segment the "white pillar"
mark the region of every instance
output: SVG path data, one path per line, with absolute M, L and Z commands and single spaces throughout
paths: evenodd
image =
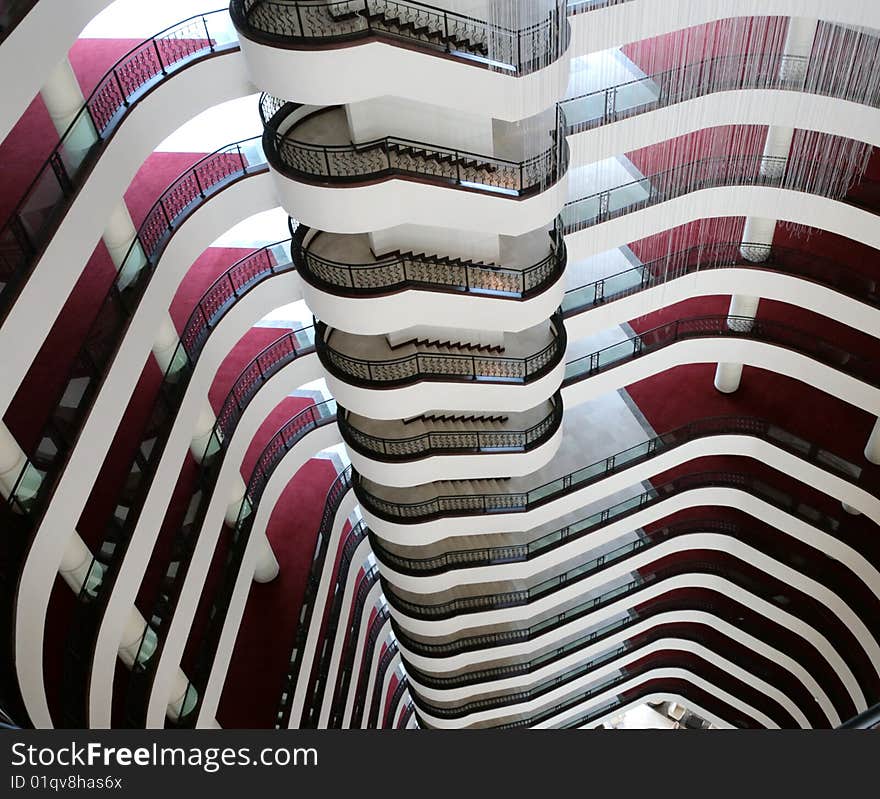
M 197 463 L 201 464 L 205 455 L 211 456 L 219 449 L 220 443 L 216 438 L 212 439 L 216 418 L 210 405 L 206 400 L 198 416 L 193 432 L 190 450 Z
M 119 656 L 130 670 L 136 662 L 143 663 L 150 659 L 157 648 L 158 640 L 154 630 L 150 628 L 136 607 L 132 607 L 119 647 Z M 166 707 L 166 715 L 174 721 L 191 710 L 195 706 L 198 696 L 183 671 L 178 667 L 174 680 L 171 700 Z
M 75 171 L 78 167 L 84 155 L 98 139 L 97 135 L 88 113 L 79 114 L 85 102 L 80 85 L 66 56 L 50 74 L 46 83 L 41 90 L 41 95 L 59 137 L 63 136 L 74 121 L 78 119 L 77 123 L 65 138 L 63 151 L 68 167 Z
M 170 315 L 166 312 L 160 323 L 152 349 L 153 354 L 162 372 L 170 378 L 181 370 L 187 363 L 186 353 L 182 350 L 176 328 Z
M 140 243 L 137 239 L 137 231 L 131 219 L 130 213 L 124 200 L 120 200 L 114 207 L 108 219 L 103 235 L 103 240 L 114 264 L 119 274 L 117 279 L 120 289 L 124 289 L 132 283 L 146 264 L 147 260 Z
M 715 388 L 723 393 L 733 393 L 739 388 L 741 380 L 743 365 L 734 363 L 718 363 L 714 382 Z
M 874 464 L 880 465 L 880 418 L 877 419 L 870 435 L 864 451 L 865 456 L 868 461 Z
M 740 253 L 744 259 L 753 263 L 763 263 L 769 258 L 777 224 L 776 220 L 759 217 L 747 217 L 743 232 Z
M 78 595 L 85 585 L 87 594 L 93 597 L 97 595 L 97 590 L 103 579 L 105 569 L 103 565 L 96 561 L 92 567 L 93 558 L 92 554 L 77 532 L 73 530 L 68 541 L 59 570 L 59 574 L 73 591 Z
M 818 25 L 818 19 L 798 17 L 791 17 L 789 22 L 784 49 L 784 55 L 780 67 L 780 77 L 787 82 L 802 85 L 805 79 L 807 70 L 807 59 L 811 56 Z
M 8 499 L 14 490 L 19 504 L 23 504 L 34 498 L 45 474 L 29 463 L 25 454 L 5 424 L 0 420 L 0 493 L 4 499 Z

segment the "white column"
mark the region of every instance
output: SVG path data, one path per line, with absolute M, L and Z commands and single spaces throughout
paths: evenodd
M 819 20 L 802 18 L 792 18 L 789 23 L 780 70 L 780 77 L 788 83 L 803 83 L 806 73 L 806 58 L 810 57 Z M 791 151 L 794 129 L 780 126 L 769 126 L 759 168 L 761 176 L 770 179 L 780 179 L 784 173 Z M 769 259 L 777 220 L 749 216 L 745 224 L 740 251 L 745 260 L 755 263 L 760 263 Z M 728 321 L 729 328 L 746 332 L 752 328 L 752 321 L 757 313 L 760 298 L 747 295 L 733 295 L 728 314 L 742 319 Z M 743 365 L 734 363 L 718 363 L 714 383 L 716 388 L 723 393 L 733 393 L 740 387 Z
M 114 264 L 117 268 L 119 288 L 124 289 L 132 283 L 146 264 L 147 260 L 140 243 L 137 239 L 137 233 L 124 200 L 120 200 L 114 207 L 107 222 L 103 236 L 103 240 Z
M 880 418 L 878 418 L 872 430 L 864 451 L 865 456 L 868 461 L 874 464 L 880 465 Z
M 15 491 L 19 504 L 27 502 L 35 496 L 43 479 L 44 473 L 29 463 L 25 454 L 5 424 L 0 420 L 0 493 L 5 500 Z
M 63 153 L 75 171 L 84 155 L 98 139 L 97 135 L 88 113 L 79 114 L 84 104 L 84 99 L 80 85 L 66 56 L 50 74 L 46 83 L 41 90 L 41 95 L 59 137 L 63 137 L 73 122 L 78 119 L 76 126 L 71 130 L 65 139 Z
M 148 625 L 136 607 L 132 607 L 119 647 L 119 656 L 130 670 L 134 666 L 136 660 L 140 663 L 146 662 L 155 652 L 158 642 L 156 634 Z M 173 721 L 189 712 L 195 706 L 198 696 L 195 689 L 191 687 L 188 678 L 178 666 L 172 690 L 172 700 L 167 704 L 166 715 Z
M 187 356 L 180 346 L 180 340 L 175 326 L 170 315 L 166 312 L 163 317 L 152 348 L 153 354 L 163 374 L 171 378 L 181 370 L 187 364 Z
M 784 54 L 780 68 L 780 77 L 787 82 L 802 85 L 805 79 L 807 70 L 807 60 L 810 56 L 813 48 L 818 25 L 818 19 L 798 17 L 792 17 L 789 22 L 784 49 Z

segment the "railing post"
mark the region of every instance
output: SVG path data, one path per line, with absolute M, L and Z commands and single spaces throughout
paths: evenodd
M 300 6 L 298 2 L 295 5 L 298 27 L 299 25 L 299 32 L 300 36 L 304 36 L 305 34 L 303 27 Z M 366 0 L 365 3 L 366 6 Z
M 236 150 L 238 154 L 241 166 L 242 172 L 247 173 L 247 165 L 246 165 L 243 153 L 239 144 L 236 144 Z
M 206 15 L 202 15 L 202 20 L 206 36 L 206 40 L 209 46 L 211 52 L 214 52 L 215 48 L 209 32 L 207 20 Z
M 114 68 L 112 73 L 116 81 L 119 90 L 123 105 L 127 108 L 130 104 L 126 92 L 123 87 L 121 80 L 118 73 L 116 69 Z
M 168 75 L 159 49 L 157 41 L 154 37 L 152 40 L 153 45 L 161 71 L 163 76 Z

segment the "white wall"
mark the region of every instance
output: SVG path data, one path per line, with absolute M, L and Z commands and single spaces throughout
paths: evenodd
M 112 1 L 110 0 L 40 0 L 0 46 L 0 75 L 11 76 L 3 81 L 3 102 L 0 106 L 0 142 L 4 139 L 46 81 L 57 64 L 66 57 L 69 49 L 87 22 Z
M 499 235 L 476 230 L 469 231 L 455 230 L 438 226 L 402 224 L 369 232 L 372 249 L 378 257 L 393 251 L 422 253 L 480 261 L 488 263 L 497 263 L 500 255 Z
M 377 42 L 368 42 L 340 48 L 309 50 L 284 49 L 262 45 L 241 36 L 240 41 L 255 83 L 275 96 L 308 104 L 327 105 L 352 103 L 388 94 L 389 87 L 393 85 L 396 96 L 422 102 L 428 93 L 440 105 L 472 113 L 514 121 L 538 113 L 563 96 L 568 82 L 570 64 L 567 53 L 547 68 L 521 78 L 471 65 L 465 61 L 441 57 L 428 57 L 422 52 Z
M 433 145 L 490 156 L 494 154 L 492 127 L 492 118 L 484 114 L 470 113 L 460 110 L 392 96 L 384 96 L 346 105 L 346 112 L 353 141 L 359 143 L 390 136 L 428 143 Z

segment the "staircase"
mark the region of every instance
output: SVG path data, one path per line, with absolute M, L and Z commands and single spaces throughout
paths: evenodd
M 331 15 L 337 23 L 349 22 L 357 17 L 365 19 L 370 29 L 409 39 L 414 39 L 443 48 L 448 51 L 461 51 L 484 57 L 489 55 L 486 26 L 466 19 L 391 0 L 352 0 L 331 7 Z
M 463 179 L 478 183 L 486 181 L 486 175 L 495 174 L 499 170 L 496 164 L 453 151 L 436 150 L 401 141 L 392 140 L 387 142 L 387 151 L 391 166 L 400 170 L 421 174 L 429 174 Z
M 409 424 L 413 422 L 422 422 L 430 424 L 456 423 L 497 424 L 503 424 L 507 422 L 509 418 L 507 415 L 484 415 L 440 414 L 433 413 L 429 414 L 423 414 L 403 420 L 403 424 Z

